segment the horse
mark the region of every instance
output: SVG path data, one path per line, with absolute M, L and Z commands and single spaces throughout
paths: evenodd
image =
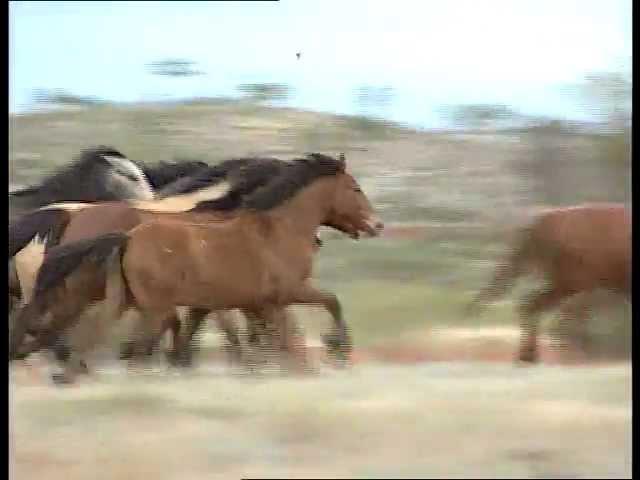
M 109 146 L 90 147 L 82 151 L 76 161 L 43 180 L 40 184 L 15 191 L 9 193 L 10 222 L 15 222 L 24 214 L 49 205 L 61 202 L 87 203 L 124 200 L 150 200 L 154 195 L 154 190 L 160 190 L 184 175 L 192 175 L 208 165 L 202 161 L 190 161 L 179 163 L 162 162 L 154 166 L 140 165 L 127 158 L 120 152 Z M 9 262 L 9 315 L 22 296 L 22 290 L 15 262 Z M 37 227 L 43 219 L 41 214 L 29 217 L 33 228 Z M 10 251 L 10 259 L 16 254 Z M 10 225 L 10 236 L 13 229 Z M 22 262 L 24 266 L 30 262 Z M 35 275 L 35 269 L 30 274 Z
M 67 218 L 62 222 L 65 229 L 60 241 L 54 240 L 53 244 L 67 242 L 87 238 L 114 231 L 126 231 L 143 222 L 171 211 L 183 211 L 191 201 L 193 215 L 192 220 L 207 221 L 219 219 L 240 206 L 238 202 L 246 195 L 262 185 L 282 171 L 288 162 L 272 158 L 245 158 L 228 160 L 206 172 L 182 181 L 182 191 L 189 192 L 191 196 L 187 195 L 170 197 L 141 205 L 141 202 L 116 204 L 112 203 L 94 204 L 91 208 L 70 212 L 59 206 L 60 213 Z M 216 318 L 218 325 L 227 335 L 231 347 L 230 356 L 237 361 L 240 357 L 240 342 L 233 323 L 224 312 L 217 312 Z M 226 177 L 235 186 L 226 191 L 225 195 L 214 200 L 204 197 L 201 191 L 212 193 L 209 182 Z M 15 226 L 16 233 L 10 236 L 10 249 L 17 250 L 30 238 L 38 232 L 29 229 L 28 223 L 25 218 L 26 227 Z M 206 309 L 189 309 L 187 317 L 188 336 L 192 337 L 210 311 Z M 259 326 L 265 329 L 263 321 L 248 312 L 243 312 L 248 321 L 249 343 L 257 347 Z M 187 366 L 191 364 L 191 342 L 187 342 L 188 347 L 179 352 L 175 350 L 167 353 L 171 363 Z M 175 340 L 180 328 L 180 320 L 175 316 L 167 327 L 172 329 Z M 43 220 L 37 224 L 44 229 L 38 233 L 43 236 L 54 229 L 54 225 L 47 225 Z M 121 350 L 121 358 L 125 359 L 131 357 L 130 348 L 125 344 Z M 60 361 L 68 357 L 70 348 L 61 346 Z M 13 246 L 11 238 L 21 238 L 23 242 Z M 320 245 L 320 240 L 316 237 L 316 250 Z M 27 233 L 20 234 L 20 229 Z M 202 190 L 193 191 L 197 187 Z
M 143 354 L 148 340 L 156 338 L 163 330 L 164 320 L 175 315 L 175 307 L 189 305 L 214 310 L 240 308 L 278 323 L 282 332 L 286 331 L 286 318 L 276 316 L 291 304 L 316 304 L 324 306 L 334 319 L 333 338 L 346 358 L 350 353 L 351 341 L 336 295 L 316 289 L 310 280 L 316 244 L 313 239 L 318 226 L 325 224 L 355 236 L 361 232 L 375 237 L 383 228 L 369 201 L 352 176 L 347 173 L 344 158 L 316 156 L 295 160 L 276 181 L 248 196 L 245 202 L 246 209 L 232 218 L 214 223 L 195 223 L 189 217 L 163 218 L 144 223 L 127 232 L 112 233 L 51 248 L 40 270 L 31 302 L 22 309 L 10 337 L 10 360 L 23 357 L 41 346 L 50 345 L 84 308 L 92 302 L 106 297 L 108 308 L 116 313 L 107 318 L 117 319 L 128 309 L 137 309 L 144 317 L 143 330 L 134 341 L 136 353 Z M 24 346 L 23 338 L 30 327 L 37 330 L 36 338 Z M 284 343 L 289 336 L 281 334 Z
M 40 184 L 9 192 L 9 222 L 16 220 L 24 213 L 51 203 L 63 201 L 78 202 L 87 202 L 132 199 L 146 200 L 153 198 L 153 189 L 140 167 L 117 150 L 108 146 L 99 146 L 84 149 L 71 164 L 44 179 Z M 14 262 L 9 261 L 9 315 L 20 301 L 21 289 Z
M 158 191 L 159 198 L 153 201 L 115 202 L 84 204 L 54 204 L 26 215 L 9 227 L 9 257 L 20 251 L 22 257 L 27 257 L 29 269 L 22 268 L 22 282 L 27 300 L 41 259 L 29 251 L 43 246 L 28 243 L 38 238 L 45 238 L 44 247 L 48 248 L 59 243 L 92 236 L 112 231 L 126 231 L 152 215 L 161 212 L 187 211 L 191 209 L 232 210 L 243 195 L 261 185 L 281 170 L 286 162 L 273 158 L 251 157 L 227 160 L 212 167 L 203 167 L 194 162 L 191 170 L 198 169 L 193 175 L 176 181 Z M 218 324 L 225 332 L 233 347 L 239 348 L 238 338 L 231 321 L 222 313 L 216 316 Z M 169 178 L 167 174 L 176 170 L 174 165 L 161 164 L 165 181 Z M 58 356 L 60 361 L 69 356 L 69 347 L 61 344 Z M 225 195 L 225 185 L 230 182 L 235 186 Z M 210 312 L 195 312 L 203 318 Z M 172 326 L 176 335 L 179 324 Z M 15 260 L 20 265 L 20 256 Z M 156 177 L 156 185 L 161 186 Z
M 200 160 L 191 160 L 185 159 L 171 162 L 163 161 L 149 165 L 144 163 L 141 167 L 153 189 L 157 192 L 181 178 L 186 178 L 191 177 L 199 171 L 203 171 L 209 167 L 209 164 Z
M 609 290 L 630 301 L 631 277 L 631 215 L 623 204 L 586 204 L 569 207 L 550 209 L 540 214 L 531 222 L 519 230 L 511 252 L 498 264 L 488 285 L 478 293 L 466 308 L 466 315 L 477 314 L 489 303 L 505 295 L 519 277 L 525 273 L 536 272 L 546 280 L 546 287 L 532 292 L 522 299 L 519 308 L 521 334 L 518 358 L 521 362 L 533 363 L 538 360 L 537 340 L 538 320 L 540 313 L 561 306 L 561 321 L 566 324 L 572 322 L 584 330 L 588 308 L 583 299 L 597 289 Z
M 99 146 L 84 149 L 74 162 L 43 180 L 39 185 L 23 188 L 9 193 L 9 216 L 11 221 L 26 212 L 46 205 L 62 201 L 81 202 L 111 201 L 125 199 L 152 199 L 153 189 L 144 172 L 138 165 L 110 146 Z

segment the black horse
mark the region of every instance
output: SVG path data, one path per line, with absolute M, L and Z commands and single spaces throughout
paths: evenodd
M 61 202 L 91 202 L 130 199 L 150 199 L 153 195 L 153 189 L 141 167 L 114 148 L 106 146 L 99 146 L 83 150 L 76 160 L 43 180 L 40 184 L 14 191 L 9 193 L 10 222 L 26 212 L 49 204 Z

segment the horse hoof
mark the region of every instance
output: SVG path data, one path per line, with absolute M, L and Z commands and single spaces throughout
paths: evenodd
M 538 361 L 536 357 L 530 356 L 519 356 L 515 361 L 516 366 L 525 367 L 529 367 L 533 366 L 538 363 Z
M 74 383 L 68 377 L 68 376 L 63 373 L 53 373 L 51 376 L 52 382 L 56 385 L 62 386 L 63 385 L 68 385 Z
M 177 367 L 178 365 L 178 357 L 176 352 L 172 350 L 167 350 L 165 353 L 165 358 L 168 364 L 173 367 Z
M 193 365 L 193 360 L 190 356 L 186 355 L 182 355 L 176 359 L 176 366 L 177 366 L 181 368 L 191 368 Z
M 121 360 L 129 360 L 133 357 L 133 353 L 132 349 L 123 349 L 120 351 L 119 358 Z
M 89 374 L 89 370 L 87 365 L 84 361 L 80 361 L 79 364 L 78 369 L 79 373 L 84 374 Z

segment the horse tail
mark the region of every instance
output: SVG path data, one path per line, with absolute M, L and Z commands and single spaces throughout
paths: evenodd
M 9 225 L 8 242 L 9 259 L 13 258 L 16 254 L 26 247 L 35 237 L 39 237 L 45 240 L 45 248 L 47 249 L 59 244 L 62 235 L 70 219 L 70 212 L 62 208 L 49 208 L 36 210 L 20 217 L 20 218 Z
M 516 280 L 525 273 L 534 253 L 534 241 L 533 236 L 534 224 L 532 224 L 520 229 L 511 247 L 510 251 L 496 266 L 491 280 L 487 286 L 481 290 L 467 306 L 465 310 L 465 315 L 478 314 L 490 303 L 505 295 L 515 284 Z
M 105 275 L 109 265 L 108 261 L 115 252 L 120 251 L 124 248 L 129 238 L 126 233 L 119 232 L 102 235 L 91 239 L 82 240 L 59 246 L 49 251 L 38 273 L 34 289 L 34 295 L 45 295 L 76 271 L 82 264 L 89 263 L 96 268 L 102 271 Z
M 46 256 L 38 272 L 34 286 L 32 300 L 25 306 L 16 320 L 10 333 L 10 359 L 16 358 L 25 335 L 33 325 L 35 320 L 45 312 L 55 303 L 59 301 L 53 293 L 83 265 L 91 265 L 95 270 L 95 275 L 107 275 L 112 263 L 111 259 L 117 256 L 118 262 L 129 238 L 127 234 L 118 232 L 106 234 L 92 239 L 82 240 L 59 246 L 51 249 Z
M 123 312 L 126 299 L 127 289 L 127 285 L 122 268 L 122 258 L 126 249 L 126 242 L 129 237 L 127 236 L 118 247 L 114 247 L 105 264 L 105 273 L 106 277 L 105 284 L 105 315 L 109 318 L 115 319 L 120 317 Z M 126 234 L 120 234 L 124 237 Z

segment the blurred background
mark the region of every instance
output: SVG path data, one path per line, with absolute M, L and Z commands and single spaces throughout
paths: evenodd
M 10 2 L 10 188 L 29 185 L 63 165 L 88 146 L 106 144 L 143 163 L 199 158 L 212 164 L 234 156 L 258 154 L 289 158 L 308 152 L 345 153 L 349 165 L 388 226 L 384 236 L 355 243 L 328 231 L 317 261 L 316 282 L 340 295 L 355 339 L 357 367 L 350 373 L 325 372 L 316 380 L 278 380 L 276 384 L 244 384 L 225 376 L 161 377 L 144 384 L 108 377 L 90 389 L 59 393 L 34 385 L 13 391 L 18 426 L 15 468 L 26 478 L 61 463 L 65 477 L 82 478 L 95 460 L 112 466 L 95 478 L 131 478 L 144 473 L 161 478 L 239 478 L 243 475 L 334 476 L 474 476 L 579 477 L 592 474 L 630 476 L 630 307 L 602 292 L 589 324 L 591 368 L 566 369 L 553 339 L 558 323 L 553 313 L 543 317 L 543 367 L 522 371 L 511 366 L 519 334 L 514 304 L 536 279 L 524 279 L 512 294 L 478 318 L 462 320 L 462 307 L 485 283 L 514 230 L 542 208 L 596 201 L 631 202 L 631 0 L 431 1 L 326 0 L 262 2 Z M 100 422 L 109 453 L 86 453 L 82 459 L 50 445 L 60 434 L 79 445 L 99 445 L 86 421 Z M 149 447 L 134 461 L 116 433 L 131 411 L 142 412 L 134 441 Z M 296 308 L 312 346 L 329 321 L 324 312 Z M 164 443 L 186 445 L 190 466 L 160 456 Z M 210 327 L 202 357 L 220 348 L 216 330 Z M 141 440 L 147 428 L 167 433 L 166 437 Z M 211 428 L 224 434 L 223 445 L 210 442 Z M 160 418 L 167 418 L 183 427 L 169 432 Z M 606 431 L 607 445 L 595 431 Z

